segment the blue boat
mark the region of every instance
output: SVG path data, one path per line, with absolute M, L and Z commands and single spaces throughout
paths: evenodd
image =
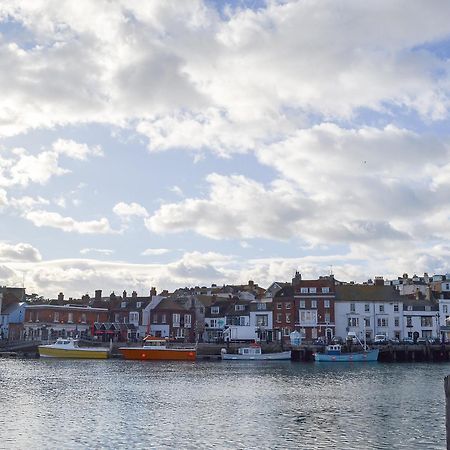
M 314 353 L 314 358 L 316 362 L 374 362 L 378 360 L 379 349 L 368 350 L 368 349 L 360 352 L 344 353 L 341 352 L 341 346 L 336 344 L 327 346 L 325 353 Z

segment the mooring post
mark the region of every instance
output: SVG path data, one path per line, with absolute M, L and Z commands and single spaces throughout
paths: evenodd
M 446 434 L 447 450 L 450 450 L 450 377 L 449 375 L 445 377 L 444 382 L 444 386 L 446 401 Z

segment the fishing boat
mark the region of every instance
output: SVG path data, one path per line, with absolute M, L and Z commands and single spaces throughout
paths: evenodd
M 193 361 L 196 359 L 196 347 L 183 348 L 170 346 L 166 339 L 149 336 L 144 339 L 143 346 L 135 347 L 120 347 L 119 351 L 126 360 L 170 360 Z
M 221 356 L 222 360 L 291 360 L 291 351 L 287 351 L 274 353 L 262 353 L 261 346 L 255 344 L 248 347 L 243 347 L 239 348 L 237 354 L 229 354 L 224 347 L 221 351 Z
M 56 342 L 52 344 L 38 346 L 38 350 L 40 357 L 57 358 L 87 359 L 106 359 L 109 355 L 109 349 L 105 348 L 91 347 L 78 347 L 78 340 L 71 338 L 58 338 Z
M 332 345 L 327 345 L 325 353 L 314 353 L 314 358 L 316 362 L 373 362 L 378 360 L 379 349 L 370 350 L 366 348 L 362 352 L 341 353 L 341 345 L 336 344 Z

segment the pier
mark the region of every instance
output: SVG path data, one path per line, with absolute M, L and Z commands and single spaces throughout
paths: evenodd
M 450 361 L 450 343 L 444 344 L 393 344 L 379 345 L 380 352 L 378 360 L 382 362 L 443 362 Z M 300 345 L 302 346 L 292 347 L 292 360 L 297 361 L 314 361 L 313 353 L 323 352 L 323 346 L 309 345 Z M 352 349 L 343 346 L 343 351 L 360 351 L 360 347 L 352 346 Z

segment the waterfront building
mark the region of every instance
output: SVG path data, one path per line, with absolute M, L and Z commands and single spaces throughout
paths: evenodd
M 330 340 L 335 334 L 335 281 L 333 276 L 325 276 L 315 279 L 303 280 L 300 273 L 296 272 L 291 285 L 285 286 L 276 293 L 273 299 L 273 323 L 275 335 L 277 340 L 284 340 L 288 341 L 291 333 L 295 330 L 300 332 L 304 340 L 309 341 L 320 338 Z
M 149 325 L 150 334 L 157 337 L 166 337 L 185 342 L 195 342 L 195 331 L 194 327 L 195 321 L 195 309 L 184 303 L 178 302 L 170 298 L 163 298 L 150 312 L 150 327 Z
M 108 318 L 108 310 L 104 308 L 94 308 L 87 306 L 73 305 L 69 304 L 65 305 L 39 304 L 28 305 L 25 308 L 25 313 L 23 337 L 28 340 L 41 340 L 54 339 L 58 337 L 77 336 L 83 337 L 94 334 L 94 322 L 107 322 Z
M 371 340 L 377 335 L 384 335 L 388 339 L 402 339 L 404 335 L 403 312 L 403 300 L 395 286 L 385 284 L 379 280 L 376 284 L 343 284 L 336 286 L 335 316 L 336 318 L 336 335 L 345 339 L 349 332 L 356 333 L 359 339 L 363 340 L 365 331 L 366 339 Z
M 25 312 L 26 302 L 14 302 L 7 305 L 2 309 L 2 305 L 0 303 L 0 339 L 19 340 L 22 335 L 23 329 L 23 325 L 25 316 Z
M 206 342 L 221 342 L 223 339 L 223 332 L 225 327 L 226 321 L 226 313 L 229 307 L 229 301 L 222 299 L 217 299 L 210 304 L 211 305 L 205 307 L 205 317 L 204 315 L 205 327 L 204 336 L 203 340 Z
M 439 309 L 439 304 L 438 302 L 426 300 L 418 297 L 419 298 L 413 298 L 405 299 L 403 303 L 404 324 L 403 333 L 404 337 L 412 339 L 425 338 L 429 339 L 434 338 L 440 338 Z

